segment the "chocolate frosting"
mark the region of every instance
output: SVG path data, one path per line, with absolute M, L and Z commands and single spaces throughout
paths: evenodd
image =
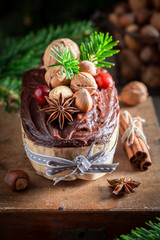
M 93 102 L 93 106 L 91 110 L 87 113 L 75 113 L 73 116 L 73 122 L 66 122 L 63 130 L 60 129 L 57 120 L 48 125 L 46 125 L 47 120 L 49 115 L 43 111 L 39 110 L 43 107 L 34 99 L 34 92 L 35 88 L 41 85 L 46 85 L 44 77 L 46 71 L 43 66 L 41 66 L 26 72 L 23 76 L 22 83 L 21 106 L 21 115 L 22 123 L 26 136 L 31 140 L 37 144 L 48 147 L 78 147 L 90 145 L 95 139 L 102 139 L 106 141 L 110 139 L 115 128 L 117 124 L 117 118 L 119 111 L 119 104 L 117 96 L 117 92 L 114 84 L 111 88 L 99 90 L 97 89 L 95 94 L 92 96 Z

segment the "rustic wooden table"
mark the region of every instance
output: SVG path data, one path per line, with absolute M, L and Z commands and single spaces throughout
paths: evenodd
M 144 126 L 144 131 L 147 137 L 153 164 L 148 171 L 143 172 L 132 167 L 128 159 L 120 142 L 118 144 L 114 161 L 120 163 L 116 171 L 111 175 L 105 176 L 95 181 L 88 181 L 78 180 L 71 182 L 61 182 L 54 186 L 52 181 L 43 178 L 35 173 L 25 154 L 22 143 L 20 127 L 20 121 L 19 114 L 8 114 L 4 112 L 3 108 L 0 109 L 0 239 L 6 240 L 47 239 L 70 239 L 68 240 L 77 239 L 110 239 L 123 233 L 129 233 L 131 229 L 140 226 L 144 226 L 144 222 L 150 220 L 156 221 L 155 217 L 160 216 L 160 147 L 160 132 L 151 97 L 145 103 L 135 107 L 126 108 L 122 106 L 121 111 L 125 109 L 129 110 L 133 116 L 139 115 L 147 120 Z M 3 179 L 7 171 L 15 169 L 23 169 L 29 174 L 31 181 L 31 185 L 29 189 L 23 192 L 12 192 L 6 186 Z M 119 197 L 113 195 L 108 187 L 107 178 L 118 178 L 124 176 L 127 178 L 132 177 L 136 180 L 142 183 L 135 191 L 135 193 Z

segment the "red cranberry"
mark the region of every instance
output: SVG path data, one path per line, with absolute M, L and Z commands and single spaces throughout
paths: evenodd
M 37 87 L 34 91 L 34 96 L 37 102 L 43 105 L 47 103 L 46 98 L 45 100 L 45 96 L 48 96 L 50 91 L 50 90 L 51 89 L 46 86 L 41 86 Z
M 113 80 L 111 76 L 108 72 L 99 72 L 98 74 L 94 76 L 99 89 L 106 89 L 112 86 L 113 84 Z

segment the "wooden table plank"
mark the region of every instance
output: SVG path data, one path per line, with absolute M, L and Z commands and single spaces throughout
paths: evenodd
M 39 224 L 43 222 L 43 218 L 48 220 L 47 230 L 53 223 L 49 217 L 50 214 L 58 219 L 58 223 L 54 222 L 55 226 L 63 227 L 88 226 L 95 228 L 97 223 L 98 228 L 103 227 L 110 226 L 112 221 L 118 221 L 123 214 L 123 219 L 122 223 L 121 230 L 126 230 L 125 225 L 125 221 L 130 221 L 135 219 L 135 224 L 137 216 L 142 215 L 137 220 L 137 224 L 141 224 L 143 220 L 151 219 L 160 213 L 160 163 L 159 159 L 160 151 L 160 131 L 151 97 L 146 102 L 135 107 L 128 107 L 122 106 L 121 111 L 128 109 L 134 117 L 139 115 L 147 120 L 144 126 L 144 131 L 147 137 L 150 148 L 150 152 L 153 164 L 146 173 L 132 167 L 128 160 L 120 141 L 119 141 L 115 156 L 114 161 L 120 163 L 116 171 L 111 175 L 107 175 L 95 181 L 88 181 L 78 180 L 70 182 L 61 182 L 54 186 L 52 182 L 36 174 L 25 154 L 22 143 L 20 127 L 20 121 L 19 114 L 14 113 L 10 114 L 4 112 L 3 108 L 0 109 L 0 198 L 0 217 L 1 227 L 5 228 L 10 221 L 14 221 L 18 214 L 26 220 L 31 217 L 36 221 L 38 215 L 40 220 Z M 7 170 L 22 169 L 29 174 L 31 181 L 31 185 L 28 190 L 20 193 L 10 191 L 5 185 L 3 180 Z M 113 196 L 108 186 L 106 178 L 118 178 L 124 176 L 127 178 L 132 177 L 136 180 L 142 183 L 135 191 L 135 193 L 120 197 Z M 60 224 L 62 218 L 71 219 L 70 225 Z M 59 206 L 65 206 L 65 211 L 59 211 Z M 79 216 L 79 223 L 77 217 L 77 216 Z M 31 220 L 30 227 L 33 222 Z

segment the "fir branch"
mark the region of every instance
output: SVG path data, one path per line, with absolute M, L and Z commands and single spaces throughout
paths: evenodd
M 63 68 L 65 69 L 66 73 L 66 79 L 70 79 L 76 74 L 79 72 L 79 66 L 78 57 L 76 60 L 73 56 L 71 50 L 63 45 L 62 46 L 62 52 L 58 47 L 54 46 L 51 49 L 52 53 L 51 51 L 50 56 L 57 60 L 58 63 L 49 66 L 47 67 L 51 67 L 59 65 L 61 66 L 61 76 L 63 76 Z
M 114 63 L 103 61 L 108 57 L 110 57 L 119 52 L 119 50 L 111 50 L 113 47 L 117 45 L 119 41 L 116 41 L 112 42 L 112 36 L 109 36 L 109 32 L 108 34 L 107 32 L 105 36 L 104 33 L 99 32 L 101 33 L 94 32 L 94 33 L 90 35 L 90 37 L 86 39 L 86 41 L 82 43 L 80 47 L 81 55 L 81 59 L 84 60 L 88 60 L 92 62 L 98 67 L 105 67 L 109 68 L 112 66 L 114 66 Z
M 144 228 L 136 228 L 136 230 L 132 230 L 131 233 L 132 234 L 125 235 L 121 235 L 120 238 L 116 238 L 115 240 L 159 240 L 160 238 L 160 218 L 157 217 L 158 223 L 154 223 L 151 221 L 150 220 L 148 224 L 146 221 L 146 225 L 147 225 L 151 228 L 148 230 Z
M 49 44 L 54 40 L 59 38 L 66 37 L 70 38 L 75 41 L 79 44 L 85 37 L 90 35 L 94 29 L 92 21 L 79 21 L 81 22 L 76 22 L 69 24 L 65 24 L 56 28 L 52 26 L 40 30 L 35 33 L 31 32 L 27 35 L 23 37 L 19 38 L 18 37 L 14 38 L 10 38 L 6 39 L 0 47 L 0 98 L 6 106 L 8 110 L 10 105 L 13 99 L 14 104 L 18 106 L 20 101 L 21 83 L 21 77 L 24 72 L 37 66 L 41 64 L 41 56 L 44 51 Z M 14 94 L 18 94 L 18 98 L 16 101 L 12 98 Z

